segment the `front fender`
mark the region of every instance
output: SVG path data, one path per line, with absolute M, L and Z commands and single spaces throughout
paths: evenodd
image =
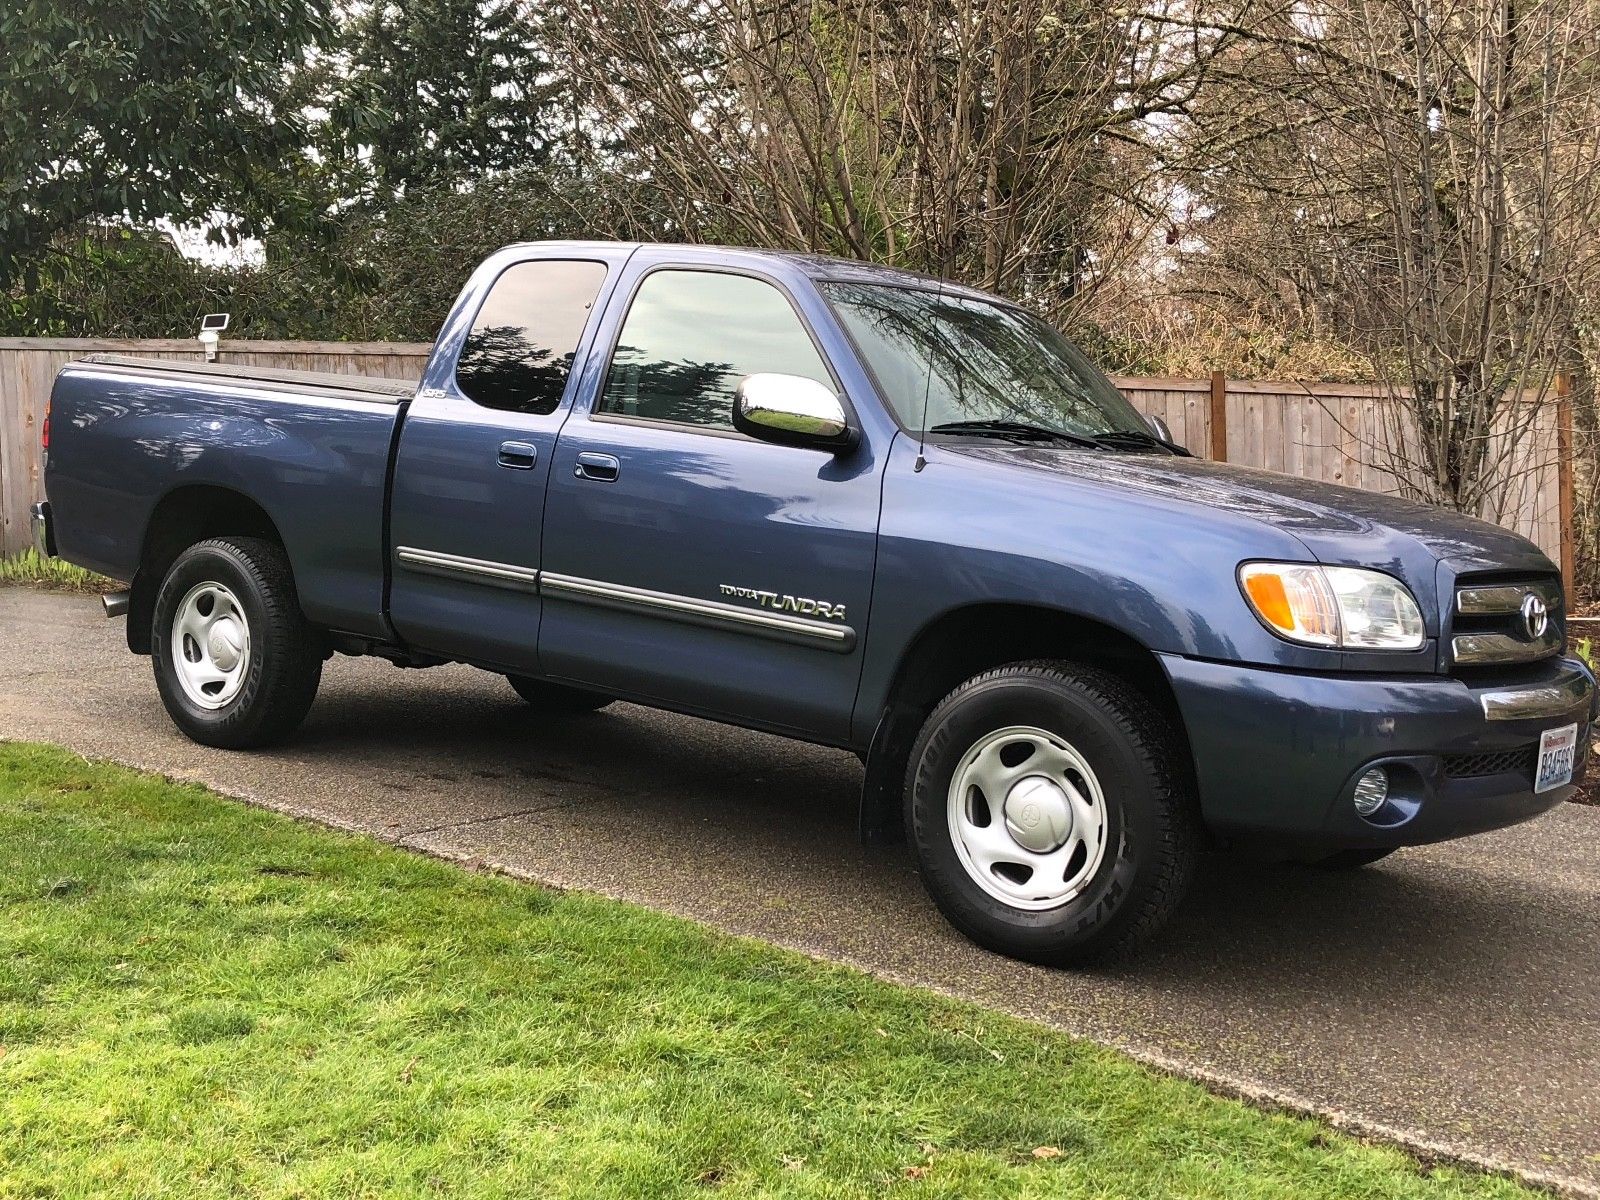
M 1235 581 L 1238 563 L 1253 558 L 1309 561 L 1313 556 L 1290 533 L 1226 512 L 1085 483 L 1068 483 L 929 447 L 925 470 L 915 470 L 916 444 L 902 437 L 894 446 L 885 479 L 875 583 L 853 732 L 858 745 L 867 743 L 888 701 L 903 657 L 922 631 L 948 613 L 977 604 L 1023 606 L 1083 618 L 1118 631 L 1151 652 L 1310 670 L 1338 669 L 1341 654 L 1291 645 L 1270 634 L 1249 609 Z

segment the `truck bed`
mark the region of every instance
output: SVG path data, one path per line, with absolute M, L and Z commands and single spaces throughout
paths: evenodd
M 302 606 L 313 621 L 334 628 L 381 637 L 386 629 L 386 487 L 390 457 L 414 382 L 230 364 L 206 364 L 98 354 L 69 364 L 59 374 L 52 394 L 47 479 L 57 546 L 62 555 L 119 579 L 131 579 L 141 560 L 147 532 L 160 504 L 207 497 L 199 488 L 244 497 L 268 514 L 295 565 Z
M 165 360 L 157 358 L 95 353 L 68 365 L 89 364 L 151 373 L 169 377 L 182 375 L 210 381 L 235 380 L 284 385 L 288 390 L 308 389 L 321 393 L 349 395 L 358 399 L 372 399 L 397 404 L 412 397 L 416 390 L 416 382 L 371 376 L 233 364 Z

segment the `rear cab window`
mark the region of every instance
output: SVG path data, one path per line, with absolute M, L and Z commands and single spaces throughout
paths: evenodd
M 456 387 L 471 401 L 488 409 L 548 415 L 559 407 L 578 346 L 607 273 L 605 263 L 583 260 L 532 260 L 510 265 L 495 279 L 462 346 L 455 368 Z

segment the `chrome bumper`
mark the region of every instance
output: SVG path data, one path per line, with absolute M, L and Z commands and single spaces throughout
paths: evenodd
M 50 504 L 46 501 L 33 502 L 30 511 L 30 525 L 33 545 L 41 557 L 54 557 L 56 553 L 52 525 Z
M 1591 677 L 1580 667 L 1574 665 L 1565 676 L 1552 682 L 1482 692 L 1479 697 L 1485 718 L 1490 721 L 1513 721 L 1529 719 L 1549 719 L 1564 716 L 1581 709 L 1583 713 L 1593 715 L 1596 688 Z

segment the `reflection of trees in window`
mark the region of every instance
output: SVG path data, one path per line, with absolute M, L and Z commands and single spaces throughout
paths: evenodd
M 920 421 L 926 388 L 929 424 L 976 419 L 1009 419 L 1076 432 L 1104 432 L 1118 426 L 1119 412 L 1110 411 L 1102 389 L 1061 349 L 1050 343 L 1060 336 L 1032 318 L 1003 306 L 910 289 L 832 284 L 826 288 L 855 333 L 904 421 Z M 1119 410 L 1126 404 L 1113 394 L 1110 401 Z
M 511 264 L 493 282 L 457 360 L 456 384 L 468 398 L 485 407 L 535 414 L 548 414 L 558 409 L 580 340 L 606 273 L 606 265 L 591 260 L 537 260 Z
M 744 372 L 737 372 L 731 362 L 651 359 L 639 348 L 620 343 L 614 354 L 601 405 L 603 412 L 731 430 L 733 397 Z
M 492 408 L 543 414 L 553 412 L 559 405 L 574 358 L 573 351 L 557 357 L 553 349 L 532 342 L 528 328 L 511 324 L 475 328 L 466 340 L 457 363 L 457 384 L 474 402 Z

